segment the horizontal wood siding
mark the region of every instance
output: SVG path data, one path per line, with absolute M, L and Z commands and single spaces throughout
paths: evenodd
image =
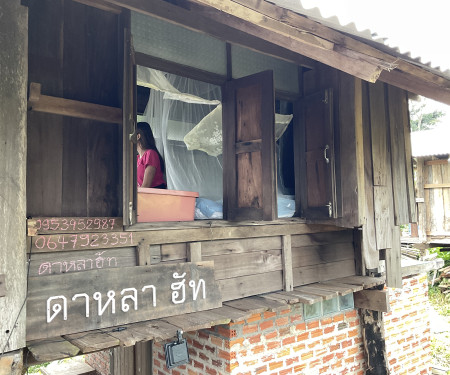
M 348 276 L 355 275 L 355 267 L 353 237 L 352 230 L 332 233 L 308 235 L 300 235 L 292 236 L 292 257 L 294 284 L 296 286 Z

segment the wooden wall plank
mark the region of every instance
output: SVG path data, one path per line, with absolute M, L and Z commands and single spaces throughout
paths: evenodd
M 373 182 L 374 186 L 387 186 L 387 167 L 390 163 L 388 156 L 387 125 L 385 98 L 385 85 L 380 82 L 373 84 L 369 85 L 370 117 L 371 136 L 372 146 Z
M 322 264 L 345 260 L 354 259 L 354 252 L 353 243 L 342 243 L 340 244 L 320 245 L 310 246 L 299 248 L 292 248 L 292 263 L 294 268 L 318 264 Z
M 375 221 L 376 241 L 378 249 L 384 249 L 391 248 L 392 244 L 392 232 L 391 215 L 392 213 L 391 208 L 392 190 L 387 186 L 374 186 L 374 197 L 375 217 Z
M 248 239 L 225 240 L 207 241 L 202 242 L 202 254 L 205 256 L 209 256 L 231 254 L 237 254 L 246 252 L 281 249 L 281 239 L 280 235 L 275 237 L 271 237 Z
M 230 279 L 218 280 L 222 294 L 222 301 L 228 301 L 242 298 L 254 295 L 271 292 L 283 289 L 283 283 L 282 270 L 266 273 L 232 278 Z
M 322 233 L 318 233 L 299 235 L 292 235 L 291 238 L 292 247 L 294 248 L 307 246 L 320 245 L 330 244 L 347 243 L 352 241 L 353 237 L 351 230 L 344 230 L 337 232 Z
M 295 268 L 293 270 L 294 282 L 294 286 L 298 286 L 318 282 L 325 281 L 341 277 L 350 276 L 355 275 L 355 269 L 354 260 L 353 259 L 349 260 L 345 260 L 337 262 L 327 263 Z
M 371 128 L 370 123 L 369 83 L 363 83 L 362 90 L 362 113 L 363 119 L 364 167 L 364 173 L 365 195 L 364 200 L 365 210 L 365 220 L 362 229 L 362 240 L 361 244 L 362 248 L 362 257 L 364 261 L 364 264 L 367 269 L 377 269 L 379 264 L 379 255 L 376 242 L 375 219 L 374 196 L 373 176 Z M 362 270 L 364 275 L 366 270 Z
M 386 105 L 386 89 L 384 83 L 379 82 L 369 86 L 370 127 L 371 131 L 372 158 L 373 174 L 374 196 L 375 226 L 377 245 L 377 249 L 384 249 L 391 248 L 393 219 L 394 209 L 393 210 L 390 146 L 388 142 L 388 121 Z
M 340 164 L 339 173 L 341 173 L 342 214 L 342 218 L 338 222 L 343 226 L 352 228 L 363 224 L 364 212 L 363 197 L 364 199 L 364 165 L 362 123 L 362 106 L 361 81 L 352 76 L 340 72 L 339 77 L 340 88 L 339 91 L 339 125 L 341 145 L 340 150 Z
M 411 140 L 411 133 L 410 120 L 409 105 L 408 94 L 405 90 L 402 97 L 402 116 L 404 128 L 405 155 L 406 165 L 405 164 L 407 182 L 408 204 L 409 222 L 413 223 L 417 222 L 417 216 L 415 200 L 414 174 L 413 171 L 413 162 Z
M 389 128 L 391 155 L 392 181 L 394 205 L 394 215 L 395 225 L 400 225 L 410 223 L 409 217 L 408 204 L 408 184 L 406 172 L 407 168 L 405 150 L 405 137 L 409 137 L 409 133 L 405 133 L 405 129 L 403 115 L 403 99 L 405 94 L 401 89 L 388 85 L 387 90 L 388 98 Z
M 121 191 L 119 188 L 119 178 L 121 167 L 119 160 L 119 156 L 109 151 L 116 149 L 121 140 L 118 135 L 121 128 L 120 125 L 94 122 L 88 130 L 89 137 L 87 141 L 87 158 L 86 162 L 87 184 L 87 212 L 88 216 L 119 216 L 121 213 Z
M 392 230 L 392 247 L 385 250 L 386 256 L 385 255 L 386 275 L 386 286 L 393 288 L 402 288 L 402 278 L 401 255 L 401 242 L 400 235 L 401 235 L 399 226 L 394 226 Z
M 214 260 L 216 280 L 228 279 L 248 275 L 255 275 L 275 271 L 281 271 L 282 267 L 281 250 L 267 250 L 269 251 L 254 252 L 239 254 L 224 255 L 203 257 L 204 260 Z

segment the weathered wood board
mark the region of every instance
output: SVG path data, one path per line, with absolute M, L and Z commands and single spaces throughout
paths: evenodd
M 362 290 L 354 293 L 354 304 L 355 308 L 360 308 L 368 310 L 377 311 L 386 313 L 390 311 L 389 292 L 384 290 Z
M 4 274 L 0 274 L 0 297 L 4 297 L 6 294 L 6 289 L 5 276 Z
M 355 268 L 354 259 L 336 262 L 319 264 L 294 268 L 293 270 L 294 286 L 298 286 L 317 282 L 326 281 L 341 277 L 355 275 Z
M 137 262 L 136 250 L 132 247 L 126 248 L 89 250 L 84 251 L 68 252 L 41 253 L 31 254 L 29 274 L 31 277 L 85 271 L 89 270 L 136 266 Z
M 218 284 L 215 280 L 213 262 L 201 262 L 197 263 L 184 263 L 127 268 L 127 273 L 123 268 L 96 270 L 60 275 L 30 277 L 27 307 L 27 339 L 32 340 L 46 338 L 125 324 L 220 307 L 222 300 Z
M 27 232 L 29 236 L 35 236 L 39 234 L 47 234 L 82 233 L 119 231 L 123 229 L 123 219 L 120 217 L 36 217 L 27 220 Z

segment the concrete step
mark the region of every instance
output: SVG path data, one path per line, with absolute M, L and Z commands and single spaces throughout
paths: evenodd
M 98 375 L 97 371 L 90 366 L 86 363 L 81 361 L 73 360 L 74 361 L 56 362 L 52 363 L 48 366 L 40 369 L 43 375 L 62 375 L 60 374 L 69 375 Z

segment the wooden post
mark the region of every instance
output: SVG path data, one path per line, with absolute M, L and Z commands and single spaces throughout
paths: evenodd
M 188 262 L 200 262 L 202 259 L 202 257 L 201 242 L 190 242 L 192 243 L 188 243 L 187 254 L 187 258 Z
M 282 236 L 282 252 L 283 274 L 283 287 L 285 291 L 293 291 L 293 277 L 292 260 L 291 239 L 291 235 Z
M 27 110 L 26 106 L 28 65 L 28 8 L 23 6 L 20 0 L 0 1 L 0 14 L 2 15 L 0 25 L 0 65 L 2 69 L 0 76 L 0 182 L 2 214 L 0 218 L 0 273 L 5 275 L 6 289 L 6 296 L 0 299 L 0 357 L 3 365 L 9 358 L 1 356 L 4 352 L 9 352 L 25 347 L 25 328 L 26 310 L 25 305 L 27 281 L 26 262 L 26 231 L 24 226 L 26 219 L 26 175 L 27 153 Z M 16 373 L 12 367 L 7 374 Z M 17 365 L 14 358 L 12 365 Z M 16 354 L 10 354 L 15 358 Z
M 380 375 L 389 374 L 386 346 L 383 331 L 384 333 L 383 313 L 371 310 L 361 309 L 360 312 L 363 341 L 367 367 L 366 375 Z

